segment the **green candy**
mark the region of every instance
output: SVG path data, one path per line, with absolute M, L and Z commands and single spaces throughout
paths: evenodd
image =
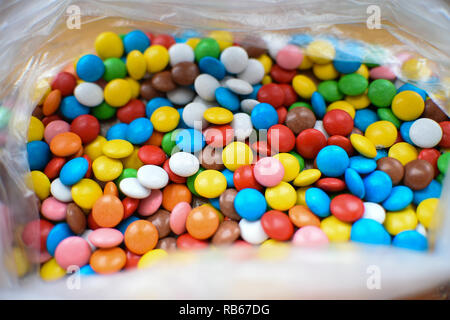
M 351 73 L 353 74 L 349 74 L 342 76 L 338 82 L 338 86 L 340 91 L 345 94 L 350 96 L 354 96 L 359 95 L 364 93 L 368 86 L 368 80 L 364 77 L 362 75 L 355 73 Z
M 101 104 L 93 108 L 91 114 L 99 120 L 106 120 L 112 118 L 116 114 L 117 108 L 115 108 L 111 106 L 104 101 Z
M 176 142 L 175 138 L 178 133 L 181 129 L 176 129 L 172 131 L 165 134 L 162 139 L 161 146 L 163 150 L 166 154 L 170 156 L 175 152 L 179 151 L 177 145 L 176 147 Z
M 374 81 L 369 85 L 368 93 L 368 97 L 372 104 L 378 107 L 386 107 L 390 106 L 393 99 L 397 92 L 395 85 L 391 82 L 387 80 L 383 79 L 378 79 Z
M 11 116 L 11 110 L 3 106 L 0 106 L 0 129 L 1 129 L 5 128 L 8 124 Z
M 191 193 L 195 195 L 196 196 L 200 197 L 200 196 L 196 191 L 194 185 L 195 180 L 198 175 L 205 170 L 203 167 L 200 167 L 196 174 L 192 175 L 194 176 L 189 176 L 186 181 L 188 189 L 192 192 Z
M 210 57 L 219 58 L 220 52 L 220 47 L 218 43 L 215 39 L 209 38 L 203 38 L 197 45 L 194 50 L 196 61 L 198 62 L 204 57 Z
M 331 80 L 321 82 L 318 86 L 318 91 L 323 97 L 327 102 L 334 102 L 340 100 L 344 98 L 343 94 L 339 89 L 337 81 Z
M 450 152 L 445 152 L 438 158 L 437 163 L 438 168 L 440 172 L 444 175 L 447 173 L 450 162 Z
M 121 59 L 117 58 L 109 58 L 104 61 L 105 71 L 103 77 L 108 82 L 115 79 L 121 78 L 125 78 L 127 74 L 127 69 L 125 64 Z
M 137 176 L 137 170 L 132 168 L 125 168 L 117 179 L 114 181 L 117 186 L 119 186 L 121 181 L 126 178 L 136 178 Z
M 394 124 L 397 129 L 399 129 L 401 124 L 401 121 L 395 116 L 390 108 L 379 108 L 377 111 L 378 117 L 382 120 L 388 121 Z
M 298 161 L 300 166 L 300 171 L 302 171 L 303 170 L 305 166 L 305 162 L 302 156 L 296 152 L 294 151 L 290 151 L 289 153 L 295 157 Z
M 294 103 L 288 108 L 288 112 L 289 111 L 296 107 L 305 107 L 311 110 L 312 110 L 312 108 L 310 104 L 306 102 L 299 101 Z
M 440 184 L 444 184 L 443 183 L 445 176 L 444 174 L 440 173 L 436 178 L 436 179 Z

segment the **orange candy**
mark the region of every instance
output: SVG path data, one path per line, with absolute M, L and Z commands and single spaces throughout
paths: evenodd
M 176 204 L 182 202 L 186 202 L 190 203 L 192 199 L 192 195 L 190 191 L 186 185 L 182 184 L 170 184 L 164 188 L 163 193 L 163 199 L 162 204 L 163 208 L 169 211 L 172 211 Z
M 100 197 L 95 203 L 92 209 L 92 216 L 95 222 L 101 227 L 110 228 L 115 226 L 119 224 L 123 218 L 124 212 L 123 204 L 117 196 L 109 194 L 107 194 Z
M 90 257 L 90 265 L 96 273 L 105 274 L 109 274 L 117 272 L 121 270 L 125 266 L 126 262 L 126 255 L 123 249 L 118 247 L 114 247 L 116 248 L 100 249 L 96 250 Z
M 306 206 L 301 205 L 297 205 L 289 209 L 289 217 L 292 223 L 297 227 L 309 226 L 313 226 L 320 227 L 320 222 L 319 218 L 310 211 Z
M 219 225 L 219 214 L 215 208 L 208 204 L 205 204 L 195 208 L 188 214 L 186 222 L 186 228 L 189 234 L 193 237 L 197 239 L 202 240 L 206 239 L 212 236 L 216 231 Z
M 136 254 L 141 255 L 153 249 L 156 245 L 158 241 L 159 237 L 158 232 L 155 226 L 150 222 L 146 220 L 137 220 L 129 225 L 126 230 L 124 235 L 124 239 L 126 247 L 132 252 Z
M 150 145 L 159 146 L 157 147 L 161 146 L 162 141 L 164 134 L 158 131 L 154 130 L 151 136 L 147 141 L 145 144 Z
M 54 114 L 59 107 L 61 100 L 61 92 L 59 89 L 55 89 L 48 94 L 44 101 L 42 109 L 44 115 L 47 116 Z
M 107 182 L 104 188 L 104 195 L 112 195 L 116 197 L 118 197 L 119 196 L 118 191 L 118 189 L 115 183 L 111 181 Z
M 76 153 L 81 149 L 82 143 L 81 138 L 77 134 L 70 132 L 65 132 L 57 134 L 51 141 L 50 144 L 50 149 L 52 153 L 56 156 L 64 157 L 72 155 Z

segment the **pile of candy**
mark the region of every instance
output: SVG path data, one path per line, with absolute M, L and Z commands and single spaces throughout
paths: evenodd
M 433 216 L 440 196 L 442 180 L 450 160 L 450 120 L 424 91 L 410 84 L 394 86 L 395 74 L 387 67 L 363 63 L 356 47 L 346 48 L 327 39 L 304 39 L 303 43 L 293 42 L 271 52 L 260 46 L 233 43 L 231 33 L 214 32 L 206 38 L 176 39 L 169 35 L 156 35 L 137 30 L 121 35 L 105 31 L 95 41 L 96 55 L 87 53 L 55 76 L 47 93 L 31 117 L 27 147 L 32 185 L 38 198 L 41 217 L 23 228 L 23 243 L 40 251 L 41 275 L 46 281 L 61 278 L 69 267 L 79 266 L 81 274 L 112 273 L 125 269 L 148 267 L 166 256 L 168 251 L 206 248 L 210 245 L 259 245 L 269 242 L 288 241 L 297 246 L 321 246 L 333 242 L 351 241 L 423 250 L 428 249 L 427 230 L 433 226 Z M 430 77 L 432 72 L 411 56 L 403 64 L 403 70 L 411 76 Z M 35 230 L 40 230 L 39 243 L 33 243 Z

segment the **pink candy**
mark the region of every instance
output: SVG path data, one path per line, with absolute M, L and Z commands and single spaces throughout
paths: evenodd
M 119 230 L 111 228 L 100 228 L 95 230 L 88 235 L 88 239 L 95 247 L 102 248 L 110 248 L 115 247 L 121 244 L 123 240 L 123 234 Z
M 161 205 L 162 201 L 163 198 L 162 193 L 159 189 L 153 189 L 151 192 L 150 196 L 141 200 L 139 204 L 139 206 L 137 210 L 140 215 L 145 216 L 149 216 L 153 214 L 158 210 Z
M 70 126 L 66 121 L 60 120 L 56 120 L 51 122 L 45 127 L 44 134 L 44 138 L 48 145 L 51 141 L 57 134 L 61 133 L 68 132 L 70 131 Z
M 170 227 L 175 234 L 179 235 L 185 232 L 186 230 L 186 220 L 188 215 L 192 209 L 192 208 L 189 203 L 185 202 L 180 202 L 174 207 L 171 213 L 169 222 L 170 226 Z
M 373 79 L 384 79 L 392 81 L 396 79 L 396 76 L 394 72 L 389 67 L 385 66 L 377 66 L 379 67 L 375 67 L 370 70 L 370 77 Z
M 60 221 L 65 220 L 66 216 L 66 214 L 67 204 L 60 201 L 53 197 L 49 197 L 42 202 L 41 208 L 41 212 L 44 217 L 50 220 L 55 221 Z
M 289 44 L 290 45 L 287 45 L 279 51 L 276 57 L 276 61 L 279 66 L 283 68 L 288 70 L 292 70 L 298 68 L 302 62 L 303 58 L 303 54 L 301 50 L 298 46 Z
M 91 249 L 87 241 L 80 237 L 76 236 L 71 236 L 61 241 L 56 248 L 55 253 L 55 257 L 56 261 L 63 269 L 67 269 L 70 266 L 76 266 L 81 267 L 87 264 L 89 260 L 91 253 Z
M 282 180 L 285 172 L 283 166 L 279 160 L 275 158 L 271 157 L 266 157 L 258 160 L 254 167 L 253 171 L 254 171 L 255 178 L 257 182 L 266 187 L 273 187 L 279 184 Z
M 309 246 L 307 247 L 316 246 L 320 246 L 328 244 L 329 240 L 325 233 L 319 228 L 315 226 L 304 226 L 295 232 L 292 240 L 294 245 L 301 246 Z

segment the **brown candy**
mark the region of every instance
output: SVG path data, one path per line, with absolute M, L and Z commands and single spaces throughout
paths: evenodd
M 166 251 L 172 251 L 176 250 L 177 246 L 176 245 L 176 239 L 173 237 L 166 237 L 164 238 L 159 240 L 155 248 L 158 249 L 162 249 Z
M 208 204 L 210 203 L 206 198 L 194 196 L 192 198 L 192 202 L 191 207 L 194 208 L 198 207 L 204 204 Z
M 212 239 L 212 244 L 217 245 L 225 245 L 233 243 L 233 242 L 239 238 L 240 234 L 240 230 L 239 226 L 237 222 L 232 220 L 224 220 L 219 226 Z
M 176 84 L 174 82 L 170 71 L 163 71 L 155 74 L 152 79 L 151 83 L 154 89 L 155 89 L 162 92 L 167 92 L 175 89 L 176 88 Z
M 231 219 L 238 221 L 242 218 L 236 213 L 234 206 L 234 200 L 237 194 L 237 190 L 235 189 L 231 189 L 231 188 L 226 190 L 220 195 L 219 199 L 219 203 L 220 209 L 223 214 Z
M 390 157 L 383 157 L 377 160 L 377 169 L 382 171 L 386 173 L 390 176 L 391 179 L 393 184 L 396 185 L 400 183 L 403 178 L 404 174 L 404 168 L 400 161 L 394 158 Z
M 42 107 L 38 106 L 36 106 L 32 113 L 32 117 L 33 116 L 39 119 L 40 120 L 42 120 L 44 117 L 44 115 Z
M 171 71 L 172 78 L 175 83 L 179 85 L 185 86 L 190 85 L 194 83 L 195 79 L 199 74 L 199 70 L 196 64 L 191 62 L 181 62 L 173 66 L 173 67 Z
M 224 169 L 225 167 L 223 163 L 222 156 L 222 149 L 217 149 L 209 145 L 208 145 L 200 152 L 199 157 L 200 164 L 206 169 L 209 170 L 216 170 L 220 171 Z
M 420 159 L 417 159 L 410 162 L 405 165 L 405 172 L 403 182 L 406 186 L 410 187 L 413 190 L 420 190 L 426 188 L 431 182 L 434 176 L 434 169 L 432 165 L 428 161 Z
M 152 224 L 156 227 L 160 239 L 168 236 L 171 232 L 169 219 L 170 221 L 170 213 L 167 211 L 163 209 L 159 209 L 159 210 L 148 218 L 147 217 L 147 221 L 154 223 Z
M 296 107 L 287 112 L 285 123 L 287 127 L 293 131 L 296 136 L 305 129 L 314 128 L 315 122 L 316 122 L 316 118 L 313 112 L 309 109 L 305 107 Z
M 354 127 L 351 132 L 349 136 L 348 137 L 352 135 L 353 134 L 365 135 L 364 134 L 360 129 L 359 129 L 355 127 Z
M 252 58 L 257 58 L 261 56 L 263 54 L 267 52 L 266 45 L 263 39 L 259 37 L 250 35 L 246 37 L 241 41 L 240 42 L 242 47 L 246 50 L 249 57 Z
M 437 104 L 430 99 L 426 99 L 425 106 L 423 114 L 420 116 L 423 118 L 429 118 L 437 122 L 447 121 L 447 117 L 445 113 L 441 110 Z
M 158 91 L 154 88 L 153 87 L 151 83 L 152 83 L 152 79 L 148 79 L 144 81 L 143 81 L 140 88 L 140 96 L 146 100 L 150 100 L 156 97 L 158 97 L 162 96 L 162 93 Z
M 70 229 L 76 234 L 80 234 L 86 229 L 87 219 L 86 221 L 86 216 L 82 210 L 74 203 L 69 203 L 66 210 L 66 221 L 69 226 Z

